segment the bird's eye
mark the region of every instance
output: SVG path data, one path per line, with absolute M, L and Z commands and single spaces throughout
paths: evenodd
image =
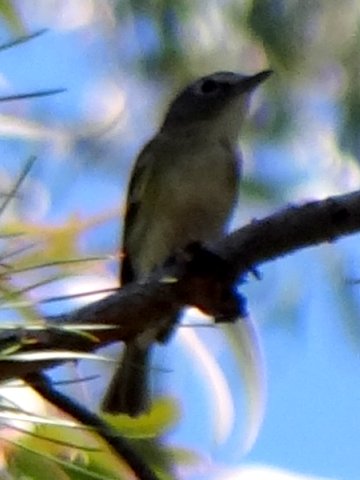
M 219 87 L 218 82 L 214 81 L 215 80 L 208 79 L 203 82 L 201 86 L 201 92 L 204 94 L 212 93 L 216 91 Z

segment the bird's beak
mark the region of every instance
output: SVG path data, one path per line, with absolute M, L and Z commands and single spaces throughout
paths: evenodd
M 264 70 L 254 75 L 243 78 L 239 83 L 239 93 L 248 92 L 250 92 L 267 79 L 273 72 L 272 70 Z

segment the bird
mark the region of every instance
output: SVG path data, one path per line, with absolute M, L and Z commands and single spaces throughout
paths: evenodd
M 238 145 L 238 138 L 248 110 L 251 93 L 271 75 L 272 70 L 264 70 L 252 75 L 246 75 L 230 71 L 219 71 L 199 78 L 187 85 L 171 102 L 158 133 L 146 144 L 136 159 L 129 182 L 122 240 L 122 264 L 120 270 L 120 285 L 145 280 L 171 256 L 194 242 L 209 246 L 224 235 L 237 202 L 242 165 L 242 160 Z M 134 417 L 148 412 L 151 406 L 149 390 L 149 369 L 152 345 L 157 341 L 164 341 L 170 336 L 168 331 L 154 339 L 154 332 L 145 332 L 126 342 L 124 351 L 102 401 L 102 411 L 114 414 L 122 413 Z M 174 324 L 159 318 L 159 323 Z

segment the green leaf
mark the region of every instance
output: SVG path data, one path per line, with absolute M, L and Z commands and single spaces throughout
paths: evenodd
M 105 419 L 114 427 L 127 437 L 135 439 L 154 438 L 160 436 L 178 421 L 179 417 L 179 411 L 174 401 L 169 398 L 162 398 L 155 401 L 151 410 L 150 413 L 136 418 L 132 418 L 126 415 L 121 414 L 117 415 L 104 414 Z
M 24 33 L 25 28 L 21 19 L 15 7 L 13 2 L 9 0 L 0 0 L 0 15 L 2 18 L 15 33 L 20 34 Z
M 13 449 L 13 453 L 8 460 L 8 469 L 11 474 L 13 474 L 15 478 L 19 478 L 38 480 L 41 478 L 43 480 L 69 480 L 69 477 L 60 466 L 46 457 L 34 453 L 27 449 L 20 447 Z

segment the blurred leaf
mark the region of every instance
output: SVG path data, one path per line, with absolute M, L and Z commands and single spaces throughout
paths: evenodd
M 43 458 L 60 468 L 62 474 L 67 475 L 69 479 L 99 480 L 114 479 L 118 480 L 124 478 L 127 470 L 125 463 L 114 455 L 91 428 L 87 428 L 70 421 L 54 419 L 53 423 L 35 423 L 36 427 L 34 431 L 35 435 L 25 433 L 21 438 L 21 442 L 10 450 L 9 454 L 27 458 L 30 455 L 35 466 L 41 467 Z M 33 478 L 41 480 L 41 475 Z
M 0 302 L 6 303 L 10 303 L 17 300 L 21 301 L 24 297 L 23 292 L 19 291 L 12 286 L 10 282 L 5 282 L 3 278 L 0 284 Z M 42 316 L 37 310 L 35 306 L 30 302 L 20 302 L 17 308 L 18 311 L 24 320 L 28 321 L 27 322 L 36 324 L 42 321 Z
M 7 458 L 10 473 L 14 474 L 16 478 L 29 478 L 35 480 L 75 480 L 79 479 L 88 480 L 117 480 L 121 477 L 115 477 L 104 474 L 99 475 L 95 472 L 88 468 L 86 464 L 77 463 L 73 461 L 62 460 L 59 456 L 55 457 L 47 453 L 46 448 L 38 451 L 23 444 L 12 442 L 15 447 L 8 453 Z
M 5 243 L 3 256 L 0 260 L 4 266 L 3 272 L 0 271 L 0 303 L 3 308 L 11 306 L 30 324 L 35 324 L 42 321 L 40 313 L 29 295 L 33 290 L 49 283 L 88 271 L 91 266 L 88 259 L 77 258 L 79 238 L 80 233 L 108 219 L 107 215 L 80 221 L 74 218 L 60 226 L 38 225 L 22 221 L 18 223 L 14 221 L 5 223 L 2 227 L 2 237 Z M 0 207 L 2 213 L 9 204 L 9 198 L 13 198 L 17 193 L 19 187 L 27 172 L 23 172 L 17 182 Z M 8 348 L 16 350 L 18 345 L 14 344 Z M 23 236 L 18 236 L 20 230 Z M 6 248 L 7 242 L 11 247 Z M 86 332 L 81 335 L 88 335 Z M 46 271 L 41 270 L 46 267 Z
M 10 473 L 16 478 L 36 479 L 49 480 L 69 480 L 69 477 L 65 473 L 61 467 L 54 462 L 44 456 L 38 454 L 36 455 L 30 451 L 20 447 L 18 447 L 13 452 L 10 458 L 8 458 L 8 468 Z
M 195 466 L 201 463 L 201 459 L 200 455 L 191 450 L 183 448 L 169 448 L 165 451 L 170 460 L 171 458 L 173 464 L 180 466 Z
M 352 43 L 345 52 L 343 58 L 343 63 L 347 73 L 347 80 L 346 89 L 342 98 L 343 104 L 343 113 L 339 136 L 342 147 L 346 150 L 349 151 L 358 159 L 360 154 L 360 140 L 359 135 L 360 113 L 360 56 L 358 46 L 360 39 L 360 29 L 359 27 L 352 40 Z
M 144 22 L 148 23 L 146 27 L 151 29 L 156 41 L 151 49 L 143 49 L 141 61 L 140 65 L 143 69 L 146 76 L 150 75 L 163 78 L 166 76 L 177 77 L 184 76 L 184 72 L 188 71 L 188 52 L 185 51 L 181 35 L 182 25 L 189 19 L 194 8 L 191 3 L 186 0 L 180 0 L 176 2 L 165 0 L 158 0 L 154 2 L 149 2 L 145 0 L 131 0 L 126 4 L 121 1 L 116 2 L 116 7 L 115 11 L 120 21 L 131 11 L 131 18 L 136 36 L 140 44 L 143 37 L 143 30 Z
M 3 19 L 9 26 L 12 29 L 18 34 L 22 34 L 25 29 L 22 21 L 17 11 L 13 1 L 9 0 L 0 0 L 0 15 Z
M 24 448 L 24 453 L 21 446 L 15 450 L 10 450 L 8 455 L 11 459 L 15 452 L 20 457 L 24 456 L 24 461 L 30 456 L 36 466 L 38 455 L 40 459 L 39 466 L 41 467 L 43 458 L 53 462 L 61 469 L 61 473 L 67 474 L 70 479 L 117 479 L 128 478 L 128 468 L 122 460 L 116 456 L 92 430 L 84 430 L 75 427 L 68 430 L 56 425 L 49 425 L 45 423 L 37 426 L 35 432 L 37 436 L 25 435 L 21 441 Z M 131 440 L 134 449 L 157 471 L 159 478 L 173 480 L 173 475 L 169 473 L 176 457 L 184 466 L 196 462 L 197 457 L 182 449 L 165 449 L 156 443 L 144 440 Z M 86 450 L 82 449 L 81 445 L 86 445 Z M 74 449 L 73 444 L 80 445 Z M 48 440 L 48 436 L 54 440 Z M 33 477 L 37 479 L 43 477 Z
M 224 332 L 226 333 L 228 341 L 232 348 L 238 362 L 239 372 L 241 373 L 245 388 L 247 414 L 244 438 L 242 449 L 243 453 L 247 453 L 252 447 L 257 437 L 263 421 L 265 411 L 266 399 L 266 374 L 265 361 L 262 349 L 261 340 L 256 326 L 253 320 L 249 317 L 245 318 L 240 318 L 236 324 L 232 325 L 223 325 Z
M 359 285 L 352 283 L 348 278 L 349 275 L 346 267 L 347 253 L 339 251 L 335 252 L 332 249 L 330 252 L 324 249 L 319 254 L 323 260 L 322 264 L 325 268 L 329 277 L 331 279 L 332 297 L 339 310 L 339 318 L 343 325 L 344 331 L 350 344 L 355 347 L 358 352 L 360 349 L 359 294 L 358 296 Z
M 79 360 L 81 359 L 101 361 L 109 362 L 109 358 L 94 354 L 81 352 L 56 350 L 52 351 L 46 350 L 47 351 L 42 351 L 38 351 L 23 353 L 17 353 L 5 356 L 4 355 L 0 356 L 0 361 L 2 360 L 18 362 L 30 362 L 47 361 L 66 360 Z
M 76 257 L 79 234 L 87 228 L 88 224 L 82 221 L 75 216 L 61 226 L 53 226 L 46 224 L 42 225 L 38 224 L 22 222 L 18 223 L 14 221 L 7 223 L 2 229 L 4 234 L 9 234 L 21 230 L 28 241 L 38 241 L 37 249 L 28 253 L 17 260 L 13 266 L 16 270 L 29 267 L 29 266 L 46 262 L 65 262 L 69 257 L 73 259 Z
M 265 182 L 260 181 L 255 178 L 245 178 L 241 180 L 241 194 L 247 197 L 253 201 L 272 202 L 278 200 L 282 198 L 279 194 L 279 189 L 275 186 Z
M 164 433 L 179 420 L 179 411 L 174 401 L 168 398 L 162 398 L 154 401 L 151 411 L 147 414 L 136 418 L 132 418 L 126 415 L 117 415 L 103 414 L 106 420 L 128 438 L 138 438 L 142 439 L 147 438 L 153 438 L 158 437 Z
M 247 19 L 249 28 L 253 31 L 255 37 L 261 41 L 267 53 L 273 67 L 291 71 L 299 67 L 303 57 L 303 51 L 305 35 L 305 29 L 304 24 L 306 19 L 310 17 L 311 13 L 311 5 L 307 2 L 307 9 L 304 15 L 300 16 L 301 11 L 301 2 L 294 0 L 290 1 L 286 0 L 252 0 Z
M 91 427 L 82 426 L 77 423 L 73 421 L 47 417 L 37 415 L 30 413 L 25 412 L 17 408 L 2 408 L 0 412 L 0 416 L 1 420 L 5 423 L 8 421 L 16 421 L 27 422 L 38 426 L 41 425 L 50 425 L 58 427 L 67 428 L 78 430 L 82 429 L 85 430 L 91 430 Z

